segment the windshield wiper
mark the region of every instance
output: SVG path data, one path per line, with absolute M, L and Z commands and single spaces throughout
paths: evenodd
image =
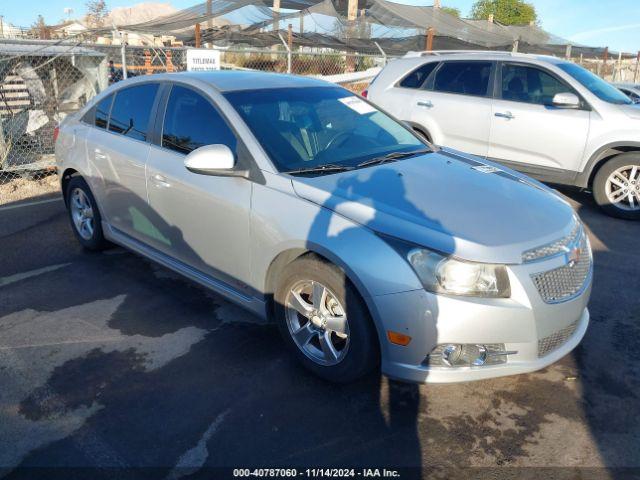
M 367 160 L 356 165 L 358 169 L 359 168 L 373 165 L 377 165 L 407 157 L 421 154 L 430 153 L 433 151 L 429 149 L 423 149 L 407 152 L 393 152 L 383 156 Z
M 353 170 L 355 168 L 350 166 L 345 165 L 333 164 L 326 164 L 313 167 L 309 167 L 290 170 L 283 172 L 292 175 L 298 174 L 313 173 L 335 173 L 337 172 Z

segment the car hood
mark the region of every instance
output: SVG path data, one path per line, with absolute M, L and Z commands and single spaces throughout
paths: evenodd
M 570 232 L 574 214 L 572 207 L 548 188 L 532 179 L 496 164 L 451 150 L 440 151 L 373 167 L 314 177 L 293 177 L 293 187 L 297 195 L 346 217 L 377 232 L 469 260 L 492 263 L 521 263 L 523 251 L 555 240 Z
M 640 104 L 631 104 L 629 105 L 620 105 L 619 108 L 628 116 L 633 119 L 640 120 Z

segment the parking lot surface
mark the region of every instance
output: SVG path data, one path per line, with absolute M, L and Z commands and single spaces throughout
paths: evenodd
M 566 191 L 571 200 L 588 228 L 594 252 L 595 276 L 590 308 L 591 324 L 582 344 L 571 354 L 541 372 L 478 382 L 448 385 L 407 385 L 375 376 L 351 385 L 331 385 L 310 375 L 289 356 L 274 326 L 259 324 L 256 318 L 200 287 L 119 247 L 97 254 L 83 252 L 71 233 L 62 201 L 0 210 L 0 477 L 31 478 L 38 472 L 63 478 L 219 478 L 217 467 L 411 467 L 405 478 L 433 475 L 448 479 L 475 476 L 549 478 L 636 478 L 640 473 L 640 224 L 606 217 L 595 208 L 588 194 Z M 546 467 L 545 473 L 527 467 Z

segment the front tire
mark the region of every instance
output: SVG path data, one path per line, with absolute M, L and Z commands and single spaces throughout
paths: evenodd
M 593 194 L 596 202 L 604 212 L 611 216 L 625 219 L 640 220 L 640 154 L 631 152 L 618 155 L 607 161 L 598 171 L 593 182 Z
M 69 181 L 66 192 L 66 200 L 71 226 L 76 237 L 83 248 L 93 251 L 99 251 L 108 247 L 108 243 L 104 237 L 101 222 L 101 217 L 95 200 L 87 183 L 82 177 L 76 176 Z
M 274 311 L 277 323 L 285 342 L 299 361 L 308 369 L 317 375 L 332 382 L 347 383 L 360 378 L 376 368 L 379 362 L 378 341 L 376 331 L 365 304 L 354 287 L 341 270 L 316 256 L 305 256 L 293 262 L 284 273 L 275 293 Z

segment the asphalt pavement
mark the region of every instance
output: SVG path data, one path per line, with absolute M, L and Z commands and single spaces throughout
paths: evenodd
M 479 382 L 448 385 L 407 385 L 376 375 L 351 385 L 332 385 L 310 375 L 289 356 L 274 326 L 260 324 L 256 318 L 212 293 L 132 253 L 116 248 L 100 253 L 84 253 L 72 235 L 62 201 L 33 199 L 41 203 L 0 206 L 0 478 L 222 478 L 233 473 L 227 468 L 294 467 L 303 472 L 307 467 L 399 468 L 403 478 L 434 476 L 440 478 L 636 478 L 640 477 L 640 224 L 603 216 L 586 193 L 566 192 L 588 228 L 594 252 L 595 274 L 591 303 L 591 324 L 582 345 L 559 362 L 539 372 Z

